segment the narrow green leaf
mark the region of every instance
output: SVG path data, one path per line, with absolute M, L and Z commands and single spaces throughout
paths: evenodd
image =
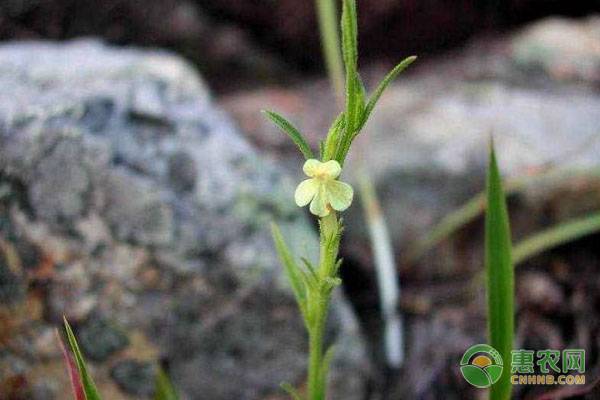
M 155 384 L 155 391 L 154 400 L 179 400 L 179 396 L 167 374 L 166 374 L 162 368 L 159 368 L 156 375 Z
M 295 261 L 290 250 L 286 244 L 279 228 L 275 223 L 271 223 L 272 234 L 277 252 L 282 263 L 287 277 L 289 281 L 299 306 L 303 315 L 306 319 L 307 315 L 306 302 L 306 294 L 305 285 L 302 278 L 301 271 Z
M 291 384 L 287 383 L 281 383 L 280 386 L 284 391 L 291 396 L 293 400 L 302 400 L 302 398 L 299 393 Z
M 327 294 L 331 293 L 333 289 L 334 289 L 342 284 L 342 280 L 338 277 L 325 277 L 321 283 L 321 292 Z
M 354 131 L 354 122 L 356 119 L 355 113 L 356 109 L 356 86 L 357 80 L 356 76 L 357 66 L 357 38 L 356 15 L 356 9 L 355 0 L 344 0 L 341 23 L 342 37 L 342 51 L 346 72 L 346 114 L 345 135 L 350 136 Z
M 325 155 L 326 151 L 325 141 L 324 140 L 320 140 L 319 143 L 319 152 L 320 156 L 323 161 L 327 161 L 329 160 L 324 160 Z
M 486 207 L 486 192 L 482 191 L 474 196 L 461 206 L 445 215 L 442 220 L 413 245 L 406 257 L 407 263 L 414 263 L 427 252 L 483 213 Z M 586 182 L 597 182 L 600 177 L 600 168 L 579 170 L 563 169 L 553 169 L 515 177 L 505 180 L 503 184 L 506 195 L 520 192 L 528 188 L 544 185 L 558 186 L 578 180 L 582 180 Z M 512 254 L 516 264 L 517 256 Z
M 488 317 L 488 332 L 490 345 L 501 353 L 504 363 L 504 368 L 500 380 L 490 388 L 490 400 L 505 400 L 510 399 L 512 386 L 510 381 L 511 361 L 511 353 L 513 341 L 514 323 L 514 311 L 513 307 L 514 291 L 514 275 L 511 253 L 511 237 L 505 197 L 492 142 L 490 150 L 490 157 L 487 180 L 487 208 L 485 222 L 485 253 Z
M 356 128 L 356 134 L 360 128 L 360 124 L 362 119 L 362 116 L 365 110 L 365 106 L 366 92 L 364 84 L 358 72 L 356 72 L 355 77 L 356 82 L 354 90 L 355 90 L 354 96 L 356 100 L 355 103 L 355 113 L 354 111 L 355 119 L 354 125 Z
M 516 245 L 513 250 L 513 262 L 515 265 L 519 264 L 533 256 L 549 249 L 569 242 L 593 233 L 600 231 L 600 211 L 581 218 L 573 219 L 537 233 L 525 239 Z
M 360 126 L 358 127 L 362 128 L 367 121 L 380 98 L 385 90 L 388 86 L 397 76 L 400 73 L 416 60 L 417 56 L 410 56 L 405 59 L 390 71 L 377 87 L 366 106 L 364 111 L 362 115 Z
M 324 148 L 321 153 L 322 160 L 325 162 L 335 158 L 336 153 L 340 142 L 345 123 L 345 113 L 341 112 L 332 124 L 327 135 L 325 143 Z
M 64 318 L 63 316 L 65 329 L 71 350 L 75 358 L 81 381 L 85 394 L 87 400 L 100 400 L 101 398 L 98 392 L 95 384 L 92 378 L 89 374 L 83 357 L 73 332 L 65 316 Z
M 318 276 L 316 272 L 316 268 L 312 265 L 312 263 L 305 258 L 301 256 L 301 260 L 304 264 L 309 272 L 311 277 L 315 280 L 319 279 L 318 278 Z
M 262 110 L 263 114 L 265 115 L 276 125 L 285 133 L 288 135 L 297 146 L 302 153 L 306 159 L 313 159 L 314 157 L 313 153 L 310 147 L 305 139 L 298 129 L 293 126 L 290 122 L 280 115 L 272 111 L 266 110 Z

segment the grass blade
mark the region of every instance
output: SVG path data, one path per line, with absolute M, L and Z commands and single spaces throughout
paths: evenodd
M 65 363 L 67 367 L 70 379 L 71 385 L 75 400 L 86 400 L 85 394 L 83 388 L 83 386 L 76 363 L 71 353 L 67 349 L 57 328 L 56 335 L 58 339 Z
M 366 106 L 362 115 L 361 122 L 359 126 L 361 129 L 367 121 L 369 117 L 383 93 L 388 86 L 397 76 L 400 73 L 416 60 L 418 58 L 415 56 L 410 56 L 405 59 L 401 62 L 389 72 L 387 76 L 383 79 L 374 92 Z
M 483 213 L 486 207 L 486 192 L 480 192 L 461 206 L 449 213 L 413 246 L 406 258 L 407 263 L 414 263 L 426 253 L 441 242 L 449 237 L 461 228 L 474 220 Z M 571 184 L 574 180 L 593 181 L 597 181 L 600 177 L 600 170 L 596 168 L 592 169 L 574 170 L 554 169 L 538 172 L 532 175 L 528 175 L 518 176 L 504 181 L 503 185 L 506 195 L 520 192 L 527 188 L 543 185 L 561 186 L 566 182 Z
M 295 262 L 291 252 L 286 244 L 279 228 L 274 222 L 271 225 L 272 234 L 276 249 L 297 301 L 306 322 L 307 321 L 306 294 L 305 286 L 299 266 Z
M 314 157 L 313 153 L 310 147 L 305 139 L 298 129 L 293 126 L 290 122 L 280 115 L 272 111 L 266 110 L 262 110 L 263 114 L 265 115 L 276 125 L 285 133 L 288 135 L 297 146 L 306 159 L 313 159 Z
M 519 264 L 533 256 L 551 248 L 558 246 L 596 232 L 600 231 L 600 211 L 581 218 L 571 220 L 537 233 L 523 240 L 514 247 L 513 254 L 513 262 L 515 265 Z
M 65 329 L 71 350 L 74 356 L 79 371 L 79 375 L 85 395 L 86 400 L 100 400 L 101 398 L 98 392 L 95 384 L 92 378 L 89 374 L 83 357 L 74 334 L 65 316 L 64 318 L 63 316 Z
M 487 291 L 488 325 L 489 344 L 501 353 L 504 363 L 504 369 L 499 381 L 490 388 L 490 400 L 505 400 L 510 399 L 512 386 L 510 380 L 511 360 L 514 326 L 514 311 L 513 307 L 514 293 L 514 273 L 511 255 L 511 237 L 505 197 L 492 142 L 490 152 L 490 157 L 487 180 L 487 202 L 488 206 L 485 221 L 485 258 Z
M 159 368 L 156 378 L 155 383 L 155 391 L 154 400 L 179 400 L 179 397 L 171 381 L 167 375 L 162 368 Z

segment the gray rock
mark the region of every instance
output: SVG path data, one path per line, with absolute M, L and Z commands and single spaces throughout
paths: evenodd
M 80 327 L 76 332 L 79 344 L 89 359 L 96 361 L 106 361 L 112 355 L 122 350 L 129 345 L 129 341 L 125 333 L 119 330 L 103 317 L 98 317 L 92 314 Z
M 212 104 L 208 92 L 193 70 L 178 58 L 162 52 L 109 48 L 91 40 L 61 44 L 32 42 L 0 45 L 0 184 L 9 188 L 10 195 L 0 198 L 1 235 L 18 248 L 35 248 L 40 257 L 32 257 L 30 252 L 19 252 L 20 259 L 27 260 L 28 281 L 19 282 L 8 272 L 1 272 L 2 280 L 12 286 L 44 281 L 47 287 L 42 298 L 28 290 L 26 308 L 37 304 L 45 312 L 27 313 L 18 335 L 8 333 L 8 340 L 16 345 L 0 358 L 15 357 L 36 338 L 28 336 L 32 326 L 59 324 L 62 313 L 70 318 L 91 358 L 99 388 L 111 398 L 125 397 L 115 384 L 130 367 L 110 368 L 125 357 L 151 363 L 165 360 L 175 383 L 187 399 L 261 399 L 278 393 L 281 380 L 297 384 L 304 382 L 306 339 L 299 315 L 271 243 L 267 222 L 277 220 L 297 251 L 316 248 L 316 238 L 300 210 L 293 204 L 291 183 L 271 162 L 263 161 L 240 136 L 225 114 Z M 341 295 L 333 303 L 331 341 L 342 344 L 336 362 L 334 398 L 361 399 L 367 379 L 366 357 L 356 321 Z M 66 383 L 59 355 L 42 359 L 35 355 L 22 360 L 21 375 L 30 386 L 53 389 L 55 398 L 68 398 L 68 385 L 44 384 L 53 381 Z M 89 327 L 95 317 L 129 336 L 128 340 Z M 96 356 L 91 356 L 99 342 L 106 344 Z M 56 371 L 54 377 L 40 371 Z
M 519 67 L 534 73 L 542 73 L 555 80 L 600 82 L 600 15 L 596 14 L 589 17 L 584 20 L 575 20 L 555 17 L 542 20 L 527 27 L 513 37 L 511 41 L 512 56 Z
M 371 176 L 378 187 L 384 210 L 398 250 L 406 250 L 444 216 L 483 189 L 490 139 L 493 135 L 501 171 L 505 177 L 525 176 L 543 170 L 582 170 L 600 167 L 600 144 L 598 127 L 600 123 L 600 96 L 595 89 L 559 84 L 543 87 L 516 87 L 493 79 L 446 81 L 435 76 L 423 75 L 401 82 L 388 90 L 359 142 L 361 153 L 354 153 L 353 166 L 367 165 Z M 550 188 L 542 195 L 532 190 L 530 203 L 525 206 L 529 214 L 528 224 L 534 227 L 537 223 L 535 211 L 540 211 L 558 189 L 565 189 L 559 185 Z M 351 242 L 361 242 L 366 234 L 361 216 L 354 207 L 347 219 L 349 236 L 355 235 Z
M 154 394 L 154 384 L 156 373 L 156 369 L 152 364 L 145 362 L 141 362 L 133 360 L 123 360 L 116 364 L 111 371 L 111 375 L 123 391 L 128 394 L 148 397 Z

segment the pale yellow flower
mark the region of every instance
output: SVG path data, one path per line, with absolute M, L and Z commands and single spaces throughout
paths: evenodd
M 322 217 L 329 215 L 331 209 L 338 211 L 343 211 L 349 207 L 353 198 L 353 190 L 350 185 L 336 180 L 339 176 L 341 172 L 341 166 L 337 161 L 331 160 L 324 163 L 315 159 L 308 159 L 303 166 L 303 172 L 311 178 L 303 181 L 298 185 L 295 194 L 295 199 L 296 203 L 299 207 L 303 207 L 310 203 L 310 210 L 312 214 Z

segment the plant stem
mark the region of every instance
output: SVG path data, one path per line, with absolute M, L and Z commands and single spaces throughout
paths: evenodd
M 333 84 L 335 93 L 340 104 L 343 104 L 344 82 L 344 69 L 340 52 L 340 44 L 337 20 L 338 22 L 337 8 L 334 0 L 316 0 L 317 11 L 322 41 L 323 52 L 329 77 Z
M 323 348 L 323 338 L 331 295 L 331 290 L 325 289 L 328 279 L 336 278 L 337 274 L 335 270 L 338 252 L 336 241 L 331 239 L 339 235 L 341 227 L 334 211 L 327 216 L 320 219 L 320 264 L 318 274 L 321 288 L 310 297 L 310 313 L 313 317 L 309 327 L 309 360 L 308 383 L 308 400 L 325 400 L 327 373 L 324 369 L 323 362 L 324 353 Z
M 323 336 L 327 315 L 328 301 L 324 302 L 319 298 L 317 301 L 317 308 L 315 321 L 309 332 L 309 367 L 308 388 L 310 400 L 324 400 L 325 396 L 325 388 L 323 380 L 321 378 L 321 369 L 323 357 Z

